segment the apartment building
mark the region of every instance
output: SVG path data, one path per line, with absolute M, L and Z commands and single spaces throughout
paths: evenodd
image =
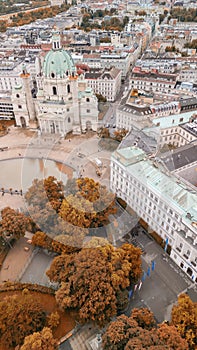
M 5 120 L 14 119 L 14 114 L 12 100 L 11 102 L 11 97 L 7 96 L 4 94 L 0 94 L 0 120 Z
M 185 82 L 188 81 L 192 83 L 196 83 L 197 81 L 197 71 L 195 63 L 194 65 L 191 66 L 193 67 L 189 67 L 182 69 L 178 77 L 178 80 Z
M 132 74 L 130 82 L 130 88 L 133 88 L 145 91 L 152 92 L 156 92 L 171 93 L 175 87 L 176 83 L 176 75 L 167 75 L 163 76 L 154 74 L 155 75 L 151 74 L 147 73 L 148 74 Z
M 129 147 L 117 150 L 112 154 L 111 161 L 110 188 L 116 195 L 124 200 L 148 225 L 150 230 L 155 231 L 170 247 L 170 256 L 179 267 L 195 282 L 197 282 L 197 192 L 184 184 L 162 166 L 159 159 L 150 159 L 145 152 L 138 148 L 134 147 Z
M 165 129 L 160 130 L 160 137 L 158 141 L 158 146 L 159 148 L 163 146 L 165 144 L 172 145 L 176 147 L 180 147 L 187 144 L 197 140 L 197 119 L 196 119 L 192 122 L 190 122 L 179 125 L 174 127 L 170 127 Z
M 135 57 L 132 52 L 124 52 L 126 51 L 115 52 L 115 51 L 110 53 L 108 52 L 104 52 L 100 54 L 98 53 L 84 54 L 83 57 L 83 63 L 87 64 L 89 67 L 94 68 L 108 68 L 114 67 L 122 71 L 122 79 L 125 79 L 130 69 L 130 67 Z
M 136 88 L 127 94 L 129 95 L 124 99 L 120 105 L 117 110 L 116 117 L 116 124 L 119 129 L 124 128 L 130 131 L 134 125 L 134 122 L 138 122 L 139 128 L 142 121 L 143 121 L 142 127 L 144 127 L 152 123 L 150 122 L 156 118 L 158 120 L 156 124 L 158 126 L 161 124 L 158 118 L 167 117 L 175 114 L 179 114 L 181 110 L 181 105 L 179 101 L 166 102 L 162 102 L 154 99 L 154 94 L 152 93 L 139 92 Z M 146 125 L 144 124 L 146 120 Z
M 85 73 L 85 80 L 87 83 L 87 85 L 93 89 L 94 93 L 99 94 L 100 94 L 105 97 L 108 101 L 114 101 L 120 90 L 121 84 L 121 70 L 113 67 L 109 69 L 102 69 L 98 70 L 98 69 L 93 70 L 93 69 L 88 72 Z

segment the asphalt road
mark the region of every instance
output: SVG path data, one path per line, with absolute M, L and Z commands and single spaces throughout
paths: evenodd
M 151 238 L 142 232 L 142 229 L 138 229 L 138 235 L 134 238 L 140 246 L 142 246 L 145 252 L 142 256 L 142 263 L 143 271 L 147 274 L 149 267 L 150 269 L 150 276 L 146 275 L 145 279 L 142 283 L 141 288 L 136 290 L 136 291 L 131 298 L 126 314 L 129 315 L 133 307 L 147 307 L 152 310 L 158 322 L 161 322 L 165 320 L 170 320 L 171 309 L 174 303 L 176 303 L 178 295 L 183 292 L 187 292 L 189 294 L 193 301 L 197 301 L 197 290 L 196 286 L 179 268 L 170 258 L 169 256 L 165 254 L 162 248 Z M 152 261 L 155 261 L 155 267 L 152 272 Z
M 25 282 L 30 283 L 36 283 L 47 286 L 49 285 L 49 281 L 45 273 L 48 270 L 53 259 L 53 257 L 46 254 L 42 251 L 38 251 L 38 253 L 34 255 L 34 256 L 31 262 L 25 271 L 20 281 L 20 282 L 25 283 Z

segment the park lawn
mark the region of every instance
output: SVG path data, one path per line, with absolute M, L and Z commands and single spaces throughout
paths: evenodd
M 71 330 L 75 327 L 75 318 L 77 317 L 77 313 L 71 311 L 61 312 L 58 308 L 54 295 L 47 294 L 34 291 L 29 291 L 43 307 L 43 308 L 47 314 L 49 314 L 53 312 L 58 311 L 58 312 L 60 316 L 60 322 L 57 328 L 53 331 L 54 337 L 58 339 L 58 340 L 65 335 Z M 23 292 L 21 291 L 11 291 L 7 292 L 1 292 L 0 295 L 0 300 L 3 300 L 4 297 L 13 295 L 20 294 Z M 2 345 L 0 340 L 0 350 L 11 350 L 15 348 L 8 348 Z

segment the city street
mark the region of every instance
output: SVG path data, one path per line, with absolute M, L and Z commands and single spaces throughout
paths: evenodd
M 161 322 L 165 320 L 170 320 L 171 309 L 174 303 L 176 303 L 178 295 L 183 292 L 187 292 L 193 301 L 197 302 L 197 287 L 174 263 L 167 254 L 165 256 L 164 250 L 148 235 L 142 232 L 141 227 L 138 231 L 138 236 L 135 237 L 135 241 L 141 246 L 142 246 L 145 252 L 142 256 L 142 266 L 146 276 L 140 288 L 140 284 L 136 291 L 133 296 L 132 296 L 126 313 L 129 315 L 133 307 L 147 307 L 152 310 L 158 322 Z M 156 262 L 155 263 L 154 271 L 152 271 L 152 261 Z M 150 276 L 148 276 L 149 272 L 150 267 Z

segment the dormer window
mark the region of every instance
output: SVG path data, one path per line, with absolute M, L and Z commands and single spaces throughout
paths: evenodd
M 55 78 L 55 74 L 53 73 L 51 73 L 51 77 L 54 78 Z
M 21 96 L 18 94 L 16 94 L 16 97 L 19 98 Z

